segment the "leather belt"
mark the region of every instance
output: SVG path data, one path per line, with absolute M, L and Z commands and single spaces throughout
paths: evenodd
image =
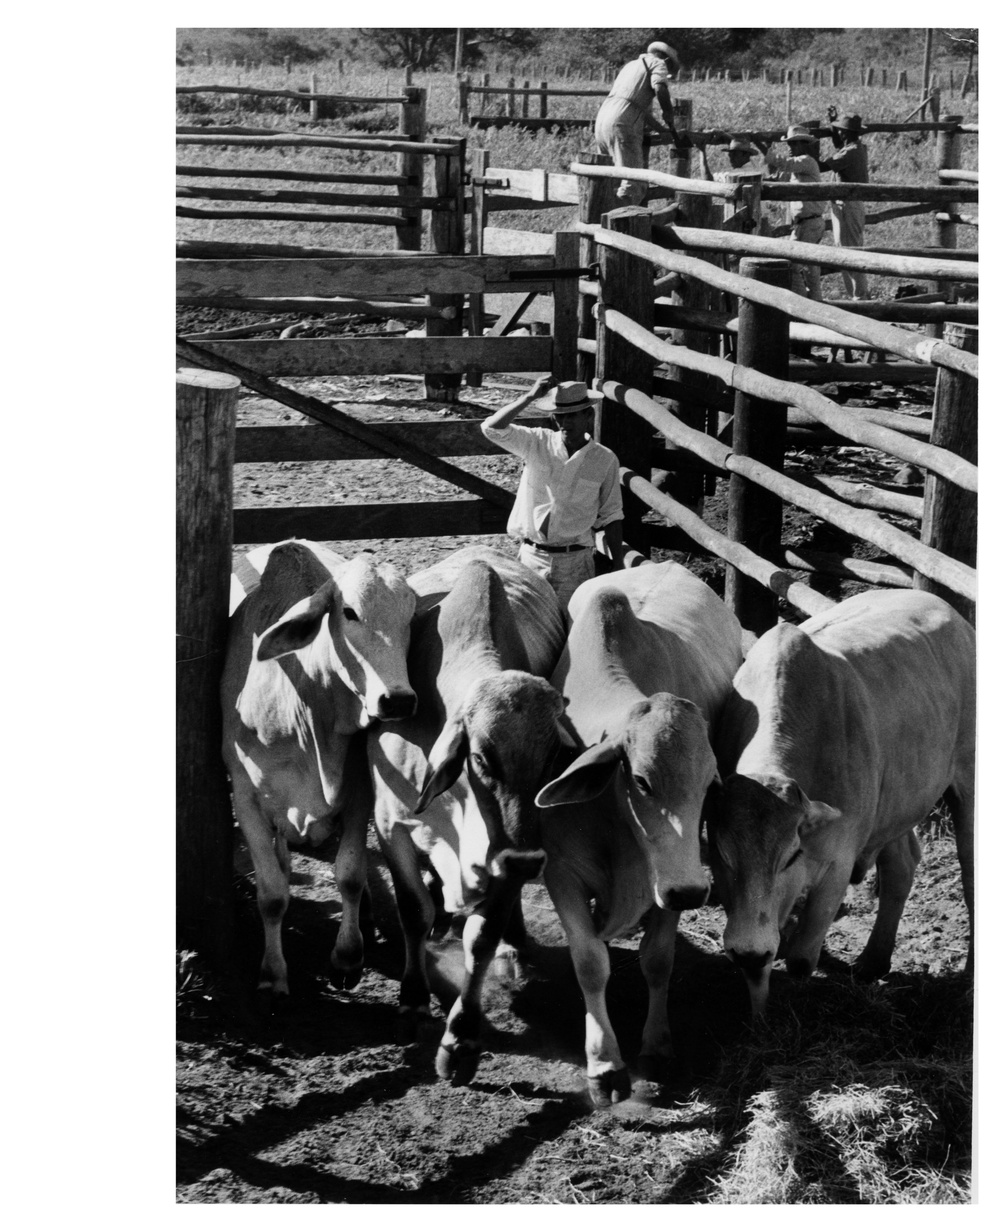
M 562 545 L 554 545 L 537 543 L 529 539 L 523 539 L 523 543 L 541 551 L 549 553 L 568 553 L 587 549 L 585 545 L 580 544 Z

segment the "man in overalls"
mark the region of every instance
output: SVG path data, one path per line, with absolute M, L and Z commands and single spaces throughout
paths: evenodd
M 643 133 L 646 125 L 664 134 L 669 134 L 677 145 L 681 143 L 674 124 L 673 109 L 668 84 L 670 79 L 669 62 L 678 62 L 676 54 L 666 43 L 655 41 L 650 44 L 646 53 L 625 65 L 617 75 L 608 98 L 602 103 L 595 121 L 595 142 L 599 153 L 612 156 L 615 166 L 643 167 Z M 645 184 L 622 180 L 616 195 L 623 204 L 640 204 L 645 194 Z M 659 102 L 665 124 L 654 118 L 650 108 L 655 98 Z

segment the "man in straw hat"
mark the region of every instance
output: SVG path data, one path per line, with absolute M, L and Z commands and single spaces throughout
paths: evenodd
M 624 568 L 622 529 L 623 508 L 619 479 L 619 464 L 614 452 L 590 438 L 594 427 L 594 406 L 602 397 L 577 380 L 555 383 L 549 375 L 538 379 L 528 392 L 498 410 L 481 424 L 484 436 L 525 461 L 515 501 L 506 532 L 520 542 L 519 558 L 526 566 L 549 581 L 564 607 L 579 584 L 595 575 L 594 532 L 602 528 L 616 568 Z M 549 411 L 549 426 L 530 427 L 512 423 L 518 413 L 537 398 L 536 409 Z
M 819 160 L 820 171 L 834 171 L 842 183 L 869 183 L 868 152 L 860 138 L 863 132 L 861 117 L 857 115 L 847 115 L 838 120 L 834 111 L 831 126 L 831 135 L 835 150 L 828 158 Z M 862 247 L 864 242 L 865 203 L 859 200 L 833 201 L 831 206 L 833 243 L 845 247 Z M 857 300 L 869 297 L 865 272 L 843 269 L 842 276 L 847 296 Z
M 626 64 L 618 73 L 608 97 L 602 103 L 595 121 L 595 141 L 598 152 L 612 156 L 615 166 L 643 167 L 642 133 L 647 125 L 662 133 L 671 135 L 675 143 L 680 143 L 674 122 L 673 110 L 668 83 L 671 78 L 670 63 L 679 64 L 677 53 L 664 42 L 656 41 L 650 43 L 645 54 Z M 616 196 L 625 204 L 640 204 L 645 194 L 645 184 L 622 180 Z M 651 113 L 653 100 L 658 100 L 665 123 L 660 123 Z
M 790 155 L 782 156 L 769 149 L 765 159 L 769 170 L 792 183 L 821 183 L 820 168 L 815 158 L 808 152 L 814 141 L 813 135 L 803 125 L 793 125 L 788 128 L 784 141 L 789 145 Z M 801 242 L 820 244 L 824 233 L 823 204 L 815 201 L 789 201 L 788 218 L 792 226 L 791 239 Z M 792 264 L 791 290 L 814 300 L 822 299 L 819 265 Z

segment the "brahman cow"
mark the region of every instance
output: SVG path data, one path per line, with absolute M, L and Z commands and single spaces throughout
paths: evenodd
M 709 886 L 698 855 L 702 805 L 717 768 L 708 733 L 723 706 L 741 659 L 741 629 L 737 620 L 710 588 L 679 564 L 666 562 L 595 578 L 581 585 L 569 602 L 572 630 L 551 682 L 566 698 L 566 724 L 588 749 L 537 795 L 544 812 L 541 843 L 548 856 L 544 879 L 567 935 L 577 978 L 585 998 L 587 1074 L 591 1098 L 598 1107 L 629 1096 L 632 1087 L 606 1009 L 605 992 L 610 966 L 606 942 L 644 924 L 639 960 L 649 989 L 649 1007 L 642 1040 L 640 1068 L 647 1078 L 663 1080 L 672 1051 L 667 1014 L 667 996 L 679 911 L 704 904 Z
M 723 939 L 726 954 L 745 972 L 754 1017 L 765 1010 L 772 961 L 782 955 L 792 976 L 808 976 L 815 969 L 825 936 L 851 883 L 859 883 L 874 862 L 878 873 L 878 912 L 869 940 L 854 968 L 861 977 L 874 980 L 889 971 L 897 928 L 921 853 L 914 830 L 944 794 L 952 813 L 971 928 L 973 901 L 973 821 L 975 710 L 974 629 L 941 598 L 919 591 L 883 591 L 856 595 L 797 627 L 783 623 L 766 632 L 748 654 L 725 711 L 716 748 L 726 784 L 707 810 L 712 869 L 728 916 Z
M 281 923 L 289 901 L 289 845 L 319 846 L 340 826 L 341 834 L 335 866 L 343 906 L 341 926 L 331 958 L 334 983 L 350 989 L 359 982 L 363 960 L 363 943 L 358 922 L 366 869 L 365 838 L 372 802 L 362 731 L 379 721 L 394 721 L 413 714 L 417 700 L 407 678 L 406 656 L 416 597 L 401 574 L 366 551 L 349 560 L 312 542 L 292 540 L 252 551 L 240 566 L 239 575 L 259 574 L 259 585 L 233 585 L 233 599 L 240 602 L 232 615 L 221 690 L 223 710 L 223 756 L 233 783 L 234 810 L 252 856 L 265 945 L 259 988 L 282 996 L 288 993 L 287 967 L 281 948 Z
M 565 618 L 552 587 L 517 561 L 490 549 L 469 547 L 408 579 L 418 598 L 407 668 L 420 702 L 416 716 L 369 734 L 369 758 L 374 779 L 376 828 L 392 874 L 406 946 L 406 963 L 400 989 L 401 1040 L 413 1038 L 429 1004 L 425 945 L 436 913 L 422 876 L 418 854 L 427 855 L 441 882 L 446 911 L 471 911 L 464 928 L 465 976 L 437 1055 L 437 1074 L 456 1083 L 469 1083 L 479 1062 L 482 982 L 525 883 L 540 874 L 544 860 L 539 841 L 535 794 L 549 777 L 560 742 L 561 697 L 542 676 L 551 673 L 566 638 Z

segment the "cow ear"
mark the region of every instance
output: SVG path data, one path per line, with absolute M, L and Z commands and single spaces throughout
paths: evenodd
M 433 799 L 452 786 L 463 770 L 468 752 L 468 737 L 463 723 L 459 721 L 448 721 L 429 753 L 427 769 L 420 796 L 414 810 L 414 814 L 421 814 Z
M 842 817 L 842 811 L 825 803 L 811 801 L 803 795 L 806 813 L 804 818 L 799 825 L 800 835 L 810 834 L 830 822 L 838 820 Z
M 331 579 L 325 583 L 317 592 L 297 603 L 263 633 L 256 645 L 256 659 L 262 661 L 271 660 L 306 647 L 316 638 L 322 625 L 323 616 L 335 606 L 338 590 Z
M 567 803 L 589 801 L 600 795 L 606 788 L 618 769 L 620 762 L 619 745 L 615 742 L 605 740 L 583 752 L 560 776 L 541 789 L 534 800 L 539 807 L 550 807 Z

